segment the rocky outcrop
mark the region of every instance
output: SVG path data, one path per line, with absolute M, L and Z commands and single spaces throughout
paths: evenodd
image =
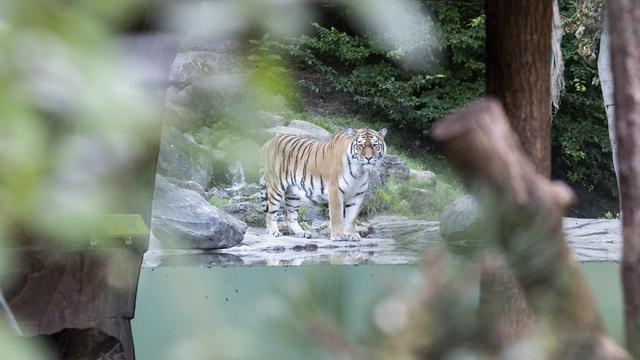
M 440 236 L 438 230 L 438 221 L 414 220 L 403 216 L 391 215 L 383 215 L 374 217 L 368 221 L 369 226 L 371 229 L 371 236 L 379 238 L 392 238 L 404 244 L 413 244 L 419 246 L 423 246 L 428 243 L 435 243 L 440 242 Z
M 457 199 L 445 208 L 442 213 L 440 223 L 440 233 L 443 238 L 448 241 L 453 241 L 473 239 L 477 239 L 479 210 L 476 200 L 470 195 L 466 195 Z
M 295 135 L 323 141 L 329 140 L 334 136 L 330 132 L 319 126 L 306 121 L 298 120 L 293 120 L 286 126 L 281 125 L 266 129 L 266 132 L 273 135 Z
M 425 170 L 420 170 L 410 169 L 409 174 L 409 178 L 413 184 L 420 187 L 424 189 L 435 190 L 437 181 L 437 177 L 433 172 Z
M 407 180 L 410 176 L 410 168 L 399 156 L 386 154 L 380 168 L 380 174 L 384 180 L 391 177 L 402 180 Z
M 180 188 L 161 176 L 157 176 L 153 203 L 152 222 L 151 231 L 163 247 L 174 248 L 213 249 L 227 248 L 236 245 L 242 241 L 247 225 L 239 220 L 223 212 L 210 204 L 195 191 Z
M 237 44 L 219 39 L 196 39 L 188 34 L 183 41 L 183 50 L 177 53 L 171 66 L 169 77 L 170 85 L 165 94 L 165 105 L 168 115 L 168 122 L 179 129 L 184 130 L 192 129 L 205 119 L 211 119 L 214 113 L 231 98 L 240 97 L 245 93 L 244 86 L 246 79 L 244 75 L 238 73 Z M 184 43 L 190 43 L 189 47 L 184 45 Z
M 568 243 L 575 253 L 577 260 L 582 262 L 597 261 L 621 261 L 622 257 L 622 228 L 620 219 L 593 219 L 563 218 L 563 229 Z
M 170 126 L 164 126 L 158 158 L 157 169 L 158 173 L 166 177 L 177 179 L 183 182 L 193 181 L 205 189 L 213 177 L 216 161 L 222 161 L 221 158 L 225 156 L 220 152 L 197 143 L 190 135 L 182 133 L 176 129 Z

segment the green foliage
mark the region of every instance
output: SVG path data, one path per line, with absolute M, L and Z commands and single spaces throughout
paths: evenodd
M 211 197 L 209 200 L 209 203 L 214 206 L 220 209 L 224 208 L 224 207 L 229 205 L 233 203 L 230 199 L 223 199 L 215 197 Z
M 583 0 L 577 1 L 564 1 L 562 7 L 566 10 L 564 16 L 565 30 L 573 34 L 577 40 L 577 51 L 584 58 L 592 60 L 596 59 L 600 35 L 602 28 L 602 19 L 604 12 L 604 0 Z
M 410 130 L 423 130 L 428 129 L 451 110 L 482 94 L 484 90 L 484 65 L 483 61 L 484 33 L 484 17 L 481 7 L 472 7 L 462 4 L 453 4 L 437 1 L 430 1 L 427 6 L 434 10 L 438 19 L 445 24 L 443 37 L 439 39 L 442 43 L 427 49 L 432 53 L 445 46 L 449 51 L 441 66 L 417 72 L 408 71 L 400 64 L 405 51 L 385 48 L 373 34 L 350 34 L 345 30 L 313 24 L 317 33 L 313 36 L 301 36 L 285 42 L 276 41 L 267 36 L 253 42 L 263 53 L 288 59 L 300 69 L 321 75 L 320 81 L 302 80 L 297 84 L 313 92 L 332 91 L 348 95 L 353 101 L 358 111 L 370 118 Z
M 437 181 L 435 188 L 424 189 L 422 184 L 411 181 L 402 181 L 392 178 L 383 185 L 375 189 L 374 195 L 368 198 L 362 209 L 362 214 L 366 217 L 370 217 L 381 214 L 388 214 L 401 215 L 416 219 L 433 220 L 439 220 L 441 214 L 444 207 L 463 194 L 462 186 L 455 181 L 439 175 Z M 414 159 L 410 162 L 421 164 L 417 167 L 424 168 L 424 165 Z
M 362 210 L 363 215 L 368 217 L 383 213 L 389 213 L 408 216 L 412 215 L 412 213 L 409 202 L 406 198 L 402 197 L 401 194 L 404 190 L 406 184 L 399 182 L 394 179 L 390 179 L 387 183 L 382 186 L 375 188 L 374 195 L 368 198 Z

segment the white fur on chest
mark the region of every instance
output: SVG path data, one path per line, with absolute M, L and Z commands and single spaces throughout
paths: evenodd
M 350 157 L 344 157 L 342 163 L 342 176 L 339 177 L 338 183 L 340 188 L 343 192 L 345 198 L 350 198 L 354 196 L 359 195 L 366 190 L 368 186 L 369 172 L 373 170 L 373 168 L 367 169 L 360 165 L 355 161 L 348 158 Z

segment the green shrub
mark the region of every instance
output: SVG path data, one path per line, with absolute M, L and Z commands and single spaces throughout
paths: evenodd
M 333 27 L 328 28 L 313 23 L 317 33 L 313 36 L 301 36 L 285 42 L 276 41 L 267 36 L 252 43 L 266 56 L 277 56 L 302 69 L 322 75 L 322 81 L 301 80 L 297 84 L 313 92 L 332 91 L 349 95 L 359 112 L 370 118 L 413 130 L 423 130 L 428 129 L 451 110 L 482 94 L 484 90 L 484 18 L 482 7 L 429 1 L 427 5 L 435 11 L 437 17 L 443 24 L 444 33 L 439 44 L 430 46 L 427 53 L 436 52 L 444 45 L 448 49 L 445 65 L 416 72 L 405 70 L 397 60 L 409 55 L 402 49 L 386 49 L 372 34 L 354 35 Z
M 224 208 L 224 207 L 229 205 L 233 203 L 232 202 L 230 199 L 222 199 L 214 197 L 212 197 L 209 199 L 209 203 L 214 206 L 220 209 Z

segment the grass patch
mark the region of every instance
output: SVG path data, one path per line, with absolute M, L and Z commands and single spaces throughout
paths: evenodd
M 222 199 L 214 197 L 212 197 L 209 199 L 209 203 L 214 206 L 220 209 L 224 208 L 224 207 L 229 205 L 232 204 L 232 200 L 230 199 Z

